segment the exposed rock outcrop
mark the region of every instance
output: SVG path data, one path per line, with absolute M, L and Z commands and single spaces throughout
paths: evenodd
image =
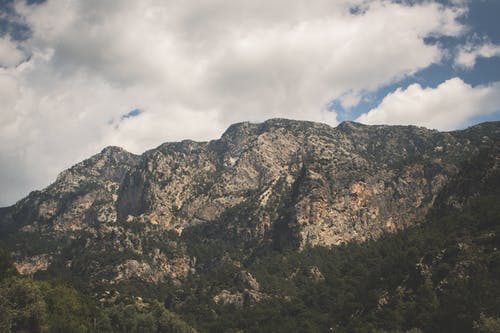
M 240 271 L 235 275 L 234 279 L 235 285 L 243 285 L 244 287 L 242 291 L 231 292 L 225 289 L 224 289 L 212 298 L 215 303 L 227 305 L 229 304 L 234 305 L 239 307 L 246 306 L 251 306 L 265 299 L 269 298 L 270 296 L 260 291 L 260 286 L 256 279 L 250 272 L 246 271 Z

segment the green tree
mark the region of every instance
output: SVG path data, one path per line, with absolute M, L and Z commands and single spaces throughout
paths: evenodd
M 12 264 L 10 256 L 6 251 L 0 248 L 0 280 L 2 280 L 6 278 L 11 276 L 16 275 L 16 271 Z
M 0 284 L 0 326 L 3 332 L 45 332 L 48 330 L 47 321 L 47 308 L 40 291 L 35 282 L 29 279 L 13 277 L 5 280 Z
M 487 317 L 482 312 L 478 321 L 474 321 L 473 325 L 473 329 L 475 333 L 496 333 L 500 332 L 500 318 Z
M 56 333 L 83 333 L 89 331 L 90 321 L 89 309 L 82 299 L 78 292 L 74 288 L 61 284 L 51 284 L 44 282 L 46 283 L 41 283 L 41 290 L 47 305 L 49 324 L 50 322 L 50 331 Z

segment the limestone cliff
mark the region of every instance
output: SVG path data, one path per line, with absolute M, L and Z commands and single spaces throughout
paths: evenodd
M 115 147 L 111 147 L 63 172 L 52 185 L 41 191 L 34 192 L 13 206 L 0 211 L 0 230 L 5 243 L 11 248 L 19 271 L 31 274 L 55 267 L 88 277 L 94 283 L 114 283 L 135 279 L 154 283 L 168 279 L 179 282 L 200 268 L 196 257 L 190 250 L 190 239 L 183 236 L 200 227 L 204 233 L 202 237 L 228 240 L 250 252 L 257 247 L 288 248 L 302 249 L 309 246 L 332 246 L 351 241 L 362 241 L 402 229 L 423 220 L 450 179 L 461 171 L 463 163 L 484 151 L 495 155 L 500 136 L 500 123 L 487 123 L 462 131 L 444 133 L 415 126 L 368 126 L 346 121 L 335 128 L 323 124 L 279 119 L 273 119 L 260 124 L 244 123 L 231 125 L 220 139 L 207 142 L 184 141 L 163 144 L 138 156 Z

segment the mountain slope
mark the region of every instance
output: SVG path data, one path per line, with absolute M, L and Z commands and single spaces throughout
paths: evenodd
M 50 281 L 52 287 L 13 278 L 10 264 L 0 255 L 0 307 L 7 306 L 12 284 L 33 294 L 41 312 L 45 303 L 51 316 L 61 316 L 51 305 L 61 292 L 61 300 L 72 300 L 75 313 L 65 312 L 88 331 L 135 331 L 147 324 L 159 328 L 163 319 L 183 329 L 216 332 L 274 332 L 287 331 L 396 332 L 421 329 L 427 332 L 467 332 L 496 326 L 500 320 L 499 240 L 500 164 L 500 123 L 484 123 L 462 131 L 443 133 L 413 126 L 367 126 L 346 121 L 335 128 L 316 123 L 275 119 L 259 124 L 243 123 L 232 125 L 219 140 L 204 142 L 185 141 L 165 144 L 137 156 L 113 146 L 63 172 L 46 190 L 35 191 L 15 205 L 0 209 L 0 247 L 10 254 L 13 265 L 19 273 Z M 0 317 L 0 325 L 16 323 L 15 317 Z M 70 330 L 63 315 L 56 322 Z M 126 313 L 135 318 L 124 326 Z M 74 287 L 59 287 L 62 279 Z
M 155 282 L 171 279 L 181 280 L 207 263 L 197 261 L 203 253 L 195 253 L 189 243 L 230 241 L 248 255 L 261 247 L 305 249 L 310 246 L 327 246 L 377 238 L 385 233 L 403 229 L 423 220 L 440 192 L 453 176 L 459 173 L 464 162 L 478 154 L 481 147 L 491 147 L 499 138 L 499 123 L 478 125 L 465 131 L 444 133 L 411 126 L 367 126 L 346 121 L 336 128 L 321 124 L 280 119 L 273 119 L 261 124 L 242 123 L 233 125 L 217 140 L 206 142 L 185 141 L 165 144 L 137 156 L 115 147 L 111 147 L 65 171 L 45 190 L 33 193 L 2 213 L 1 229 L 19 271 L 28 274 L 51 269 L 64 270 L 93 282 L 106 283 L 134 279 Z
M 198 297 L 204 293 L 219 295 L 221 290 L 228 290 L 233 296 L 249 287 L 239 285 L 235 277 L 239 269 L 234 262 L 219 265 L 214 272 L 190 279 L 183 285 L 182 292 L 174 294 L 179 300 L 173 308 L 198 326 L 201 331 L 288 332 L 292 331 L 327 332 L 497 332 L 500 327 L 500 188 L 500 146 L 497 142 L 495 147 L 487 149 L 464 165 L 463 170 L 452 178 L 437 198 L 435 206 L 423 223 L 393 234 L 387 234 L 378 239 L 359 243 L 351 243 L 332 248 L 314 247 L 303 251 L 267 252 L 254 256 L 243 264 L 260 284 L 259 291 L 275 297 L 262 299 L 257 305 L 253 304 L 249 296 L 245 307 L 234 307 L 231 299 L 214 304 Z

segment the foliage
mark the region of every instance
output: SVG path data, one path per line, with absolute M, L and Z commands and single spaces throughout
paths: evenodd
M 126 299 L 100 305 L 90 298 L 85 296 L 74 288 L 63 281 L 40 281 L 19 277 L 8 263 L 8 257 L 4 255 L 0 258 L 1 277 L 0 288 L 0 332 L 40 332 L 63 333 L 108 332 L 167 332 L 190 333 L 195 331 L 177 316 L 166 309 L 163 304 L 155 300 L 144 302 L 140 299 Z
M 473 326 L 474 330 L 474 332 L 479 333 L 493 333 L 500 332 L 500 318 L 494 318 L 488 317 L 481 313 L 479 320 L 474 322 Z
M 30 280 L 16 277 L 11 277 L 2 281 L 0 285 L 0 327 L 3 332 L 45 332 L 47 328 L 47 313 L 46 306 L 39 289 L 35 282 Z
M 182 292 L 170 291 L 176 296 L 170 307 L 201 331 L 218 332 L 243 330 L 247 332 L 325 331 L 348 332 L 471 332 L 474 327 L 486 329 L 495 323 L 479 316 L 481 312 L 497 318 L 500 314 L 500 256 L 498 252 L 500 207 L 498 194 L 474 199 L 465 209 L 439 217 L 434 217 L 425 223 L 402 232 L 362 243 L 353 243 L 333 248 L 315 248 L 302 251 L 261 251 L 244 260 L 243 264 L 259 281 L 262 291 L 272 297 L 252 306 L 241 308 L 230 305 L 215 304 L 211 298 L 222 290 L 243 290 L 232 278 L 239 268 L 230 262 L 220 262 L 198 276 L 191 276 L 182 287 Z M 325 281 L 315 281 L 309 274 L 312 267 L 318 267 L 325 277 Z M 227 241 L 224 250 L 229 258 L 239 257 L 237 245 L 232 248 Z
M 153 301 L 150 303 L 144 303 L 140 300 L 127 304 L 121 302 L 110 307 L 105 308 L 102 312 L 96 328 L 98 332 L 164 332 L 191 333 L 195 331 L 178 317 L 167 310 L 162 304 L 157 301 Z

